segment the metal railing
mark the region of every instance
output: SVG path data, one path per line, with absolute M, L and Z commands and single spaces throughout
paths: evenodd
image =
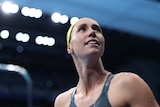
M 4 64 L 0 63 L 0 71 L 8 73 L 11 72 L 13 72 L 23 77 L 27 85 L 27 93 L 26 91 L 27 95 L 27 107 L 32 107 L 32 81 L 30 75 L 29 75 L 27 70 L 25 68 L 18 65 L 8 64 Z

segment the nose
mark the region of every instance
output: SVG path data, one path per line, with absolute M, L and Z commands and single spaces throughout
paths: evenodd
M 96 37 L 96 35 L 95 30 L 91 30 L 89 36 L 90 37 Z

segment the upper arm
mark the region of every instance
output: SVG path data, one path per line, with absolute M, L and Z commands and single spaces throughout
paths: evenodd
M 61 106 L 62 102 L 62 99 L 63 95 L 61 94 L 57 96 L 54 103 L 54 107 L 62 107 L 62 104 Z
M 70 102 L 71 94 L 73 90 L 73 88 L 71 88 L 71 89 L 63 93 L 59 94 L 56 98 L 54 102 L 54 107 L 69 107 Z
M 144 80 L 137 75 L 132 73 L 130 74 L 128 74 L 126 78 L 128 78 L 126 82 L 124 82 L 125 84 L 125 88 L 124 88 L 127 93 L 131 93 L 129 94 L 128 95 L 128 99 L 127 97 L 128 103 L 130 106 L 131 107 L 159 107 L 159 106 L 150 88 Z

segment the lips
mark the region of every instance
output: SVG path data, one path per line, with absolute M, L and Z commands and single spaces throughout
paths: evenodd
M 94 44 L 100 45 L 98 41 L 94 39 L 90 40 L 85 43 L 85 45 Z

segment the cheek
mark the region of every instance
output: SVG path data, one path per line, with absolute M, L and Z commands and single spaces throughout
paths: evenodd
M 105 45 L 105 38 L 102 36 L 101 35 L 99 39 L 103 46 Z
M 101 39 L 102 41 L 101 40 L 102 44 L 101 49 L 102 51 L 102 55 L 104 53 L 105 47 L 105 42 L 104 38 Z
M 71 39 L 70 43 L 73 50 L 77 49 L 77 47 L 79 47 L 81 43 L 80 44 L 81 39 L 77 37 L 73 36 Z
M 72 36 L 71 40 L 72 44 L 77 45 L 83 44 L 80 42 L 84 41 L 82 40 L 83 38 L 79 36 Z

